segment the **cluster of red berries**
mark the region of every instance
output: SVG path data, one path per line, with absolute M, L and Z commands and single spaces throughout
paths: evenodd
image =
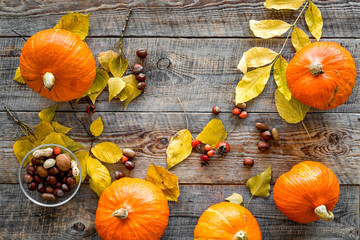
M 226 142 L 223 141 L 218 143 L 215 150 L 208 144 L 205 144 L 200 141 L 201 140 L 193 139 L 191 143 L 192 147 L 202 154 L 200 157 L 202 166 L 207 165 L 208 165 L 208 162 L 209 158 L 213 157 L 215 153 L 216 152 L 222 155 L 223 155 L 227 154 L 230 150 L 230 145 Z
M 136 75 L 136 78 L 139 83 L 137 84 L 137 88 L 140 90 L 144 90 L 146 86 L 145 79 L 146 81 L 146 76 L 143 72 L 142 74 L 143 68 L 143 67 L 141 64 L 137 63 L 133 65 L 132 70 L 135 75 Z M 143 48 L 139 48 L 136 52 L 137 56 L 141 59 L 145 58 L 147 55 L 147 50 Z
M 241 118 L 246 118 L 248 115 L 249 114 L 245 111 L 246 105 L 245 103 L 240 103 L 236 104 L 236 100 L 233 101 L 233 102 L 235 106 L 235 107 L 232 112 L 233 112 L 234 115 L 238 115 Z

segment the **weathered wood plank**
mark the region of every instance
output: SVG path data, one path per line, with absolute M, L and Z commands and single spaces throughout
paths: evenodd
M 131 1 L 118 1 L 114 0 L 108 1 L 76 1 L 68 0 L 59 2 L 54 0 L 45 2 L 39 1 L 0 1 L 0 36 L 17 36 L 10 30 L 14 30 L 23 35 L 29 36 L 43 29 L 52 28 L 58 22 L 62 15 L 72 11 L 85 12 L 93 12 L 90 21 L 90 36 L 120 36 L 123 23 L 129 7 L 134 10 L 126 32 L 127 36 L 164 36 L 187 37 L 251 37 L 248 21 L 252 19 L 262 20 L 267 19 L 282 19 L 292 24 L 300 11 L 273 11 L 265 9 L 262 1 L 244 0 L 240 1 L 226 0 L 219 1 L 215 0 L 144 1 L 139 0 Z M 360 20 L 360 3 L 355 0 L 336 0 L 331 2 L 325 1 L 315 1 L 321 11 L 324 21 L 323 37 L 360 37 L 357 24 Z M 306 29 L 303 17 L 299 25 Z
M 138 47 L 146 47 L 149 53 L 144 62 L 145 73 L 147 74 L 147 87 L 142 95 L 129 105 L 128 111 L 150 112 L 167 112 L 180 111 L 177 97 L 181 98 L 187 112 L 210 112 L 213 105 L 219 105 L 224 112 L 231 112 L 233 107 L 232 102 L 235 96 L 235 88 L 238 82 L 243 76 L 236 67 L 243 52 L 255 46 L 264 46 L 278 51 L 284 40 L 279 39 L 273 40 L 235 39 L 203 39 L 139 38 L 126 38 L 125 43 L 125 52 L 131 65 L 137 61 L 135 51 Z M 53 104 L 53 102 L 44 98 L 30 90 L 27 86 L 21 85 L 12 80 L 19 61 L 23 40 L 16 38 L 1 38 L 0 43 L 0 85 L 0 104 L 16 111 L 38 111 Z M 248 103 L 248 112 L 276 112 L 274 101 L 274 93 L 277 86 L 271 77 L 262 95 Z M 360 113 L 360 84 L 358 80 L 351 97 L 344 105 L 327 112 L 353 112 Z M 98 111 L 123 111 L 123 104 L 115 100 L 108 102 L 108 91 L 106 90 L 100 96 L 96 104 Z M 96 57 L 101 51 L 107 51 L 116 40 L 111 38 L 91 38 L 86 41 Z M 343 39 L 339 40 L 331 39 L 340 43 L 351 52 L 354 57 L 358 69 L 360 69 L 360 40 Z M 290 43 L 285 49 L 283 55 L 289 61 L 295 53 Z M 77 111 L 84 111 L 89 103 L 89 99 L 83 99 L 76 108 Z M 59 110 L 64 111 L 71 110 L 68 103 L 59 105 Z M 171 62 L 168 68 L 167 60 Z
M 295 164 L 306 160 L 312 160 L 321 162 L 333 170 L 341 184 L 360 184 L 360 168 L 359 164 L 360 150 L 358 146 L 360 141 L 358 126 L 360 119 L 360 114 L 308 114 L 304 122 L 309 130 L 312 139 L 309 139 L 301 124 L 291 125 L 283 121 L 278 114 L 250 114 L 246 120 L 242 120 L 234 132 L 230 134 L 227 140 L 231 145 L 232 149 L 228 156 L 210 159 L 210 167 L 200 167 L 200 154 L 195 152 L 186 160 L 170 170 L 179 177 L 180 183 L 197 184 L 245 184 L 248 179 L 263 171 L 271 162 L 273 166 L 272 183 L 283 173 L 287 171 Z M 104 123 L 104 132 L 96 142 L 109 141 L 116 143 L 122 148 L 127 147 L 133 148 L 138 154 L 135 160 L 136 168 L 132 171 L 126 170 L 122 163 L 106 164 L 112 175 L 115 170 L 123 170 L 128 176 L 144 178 L 149 165 L 153 163 L 166 167 L 166 148 L 171 136 L 186 126 L 184 115 L 180 113 L 117 113 L 105 112 L 92 115 L 85 113 L 77 113 L 78 117 L 89 127 L 91 121 L 101 116 Z M 4 164 L 0 164 L 0 183 L 16 183 L 19 165 L 12 151 L 12 145 L 16 139 L 16 128 L 9 116 L 4 113 L 0 113 L 0 119 L 3 119 L 0 128 L 0 159 Z M 258 121 L 265 122 L 279 130 L 281 138 L 280 142 L 272 142 L 269 152 L 260 152 L 257 148 L 257 144 L 260 140 L 260 134 L 253 124 Z M 57 112 L 56 120 L 60 123 L 74 128 L 68 135 L 86 146 L 90 146 L 90 139 L 72 113 Z M 203 114 L 193 113 L 188 115 L 189 121 L 189 129 L 195 137 L 214 115 L 210 114 Z M 36 113 L 17 113 L 16 115 L 23 121 L 35 126 L 39 121 Z M 228 132 L 234 127 L 237 119 L 229 120 L 232 114 L 219 114 Z M 253 157 L 255 161 L 254 167 L 250 169 L 244 167 L 242 161 L 245 156 Z
M 40 207 L 27 200 L 16 184 L 0 184 L 0 191 L 0 224 L 2 231 L 2 238 L 7 239 L 78 239 L 84 238 L 91 239 L 99 239 L 95 229 L 94 222 L 98 198 L 87 185 L 83 185 L 75 198 L 68 203 L 57 208 L 46 208 Z M 331 222 L 318 221 L 310 224 L 297 224 L 287 219 L 275 206 L 272 195 L 267 199 L 263 198 L 253 198 L 248 208 L 256 218 L 262 232 L 263 239 L 291 239 L 298 240 L 302 239 L 317 240 L 324 239 L 328 240 L 343 239 L 359 239 L 359 186 L 340 186 L 341 194 L 337 205 L 334 210 L 335 219 Z M 193 239 L 193 231 L 200 215 L 211 205 L 222 201 L 234 192 L 241 193 L 247 201 L 250 197 L 248 189 L 244 186 L 237 186 L 233 185 L 223 186 L 186 185 L 180 186 L 181 192 L 179 203 L 169 202 L 170 212 L 169 224 L 162 239 L 167 240 L 178 239 L 187 240 Z

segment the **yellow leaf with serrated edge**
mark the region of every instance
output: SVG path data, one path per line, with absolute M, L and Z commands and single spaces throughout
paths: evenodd
M 98 136 L 102 134 L 103 130 L 103 123 L 101 119 L 101 117 L 100 117 L 94 121 L 90 126 L 90 130 L 92 134 L 93 135 L 97 137 Z
M 97 97 L 104 89 L 107 86 L 109 78 L 110 78 L 107 72 L 101 69 L 97 68 L 96 71 L 96 75 L 94 80 L 91 86 L 77 101 L 82 98 L 88 95 L 94 104 Z
M 45 139 L 50 133 L 54 132 L 54 129 L 50 123 L 46 121 L 41 121 L 35 128 L 35 136 L 38 141 L 41 141 Z
M 270 49 L 261 47 L 255 47 L 250 49 L 244 53 L 242 58 L 239 63 L 238 68 L 246 74 L 248 70 L 248 68 L 258 68 L 269 64 L 273 62 L 274 60 L 278 55 L 279 54 Z
M 119 161 L 123 155 L 122 151 L 116 144 L 109 142 L 103 142 L 98 144 L 92 148 L 91 149 L 92 154 L 97 158 L 102 161 L 108 163 L 115 163 Z
M 295 27 L 292 33 L 291 40 L 292 44 L 296 51 L 298 51 L 307 45 L 311 43 L 310 39 L 309 38 L 305 32 L 299 28 Z
M 146 180 L 153 183 L 161 189 L 165 195 L 166 199 L 169 201 L 177 201 L 180 194 L 178 179 L 179 178 L 175 175 L 166 170 L 165 168 L 151 164 L 148 169 L 147 171 Z
M 271 70 L 273 64 L 267 66 L 259 68 L 256 69 L 246 73 L 243 77 L 241 81 L 237 84 L 236 91 L 236 103 L 241 103 L 246 102 L 260 95 L 269 79 Z
M 308 8 L 305 13 L 305 20 L 309 29 L 309 30 L 314 37 L 319 41 L 321 37 L 322 33 L 323 21 L 322 16 L 320 11 L 314 3 L 310 1 Z
M 90 177 L 89 183 L 92 190 L 100 197 L 104 189 L 111 185 L 111 177 L 109 172 L 107 168 L 103 165 L 102 165 L 100 161 L 89 156 L 88 155 L 87 162 L 87 173 Z
M 250 191 L 253 196 L 268 197 L 269 195 L 270 190 L 271 170 L 271 163 L 268 168 L 263 172 L 251 178 L 246 182 L 246 186 L 248 187 Z
M 243 197 L 242 195 L 237 193 L 233 193 L 232 195 L 224 199 L 232 203 L 239 204 L 240 206 L 243 202 Z
M 115 78 L 111 78 L 108 80 L 109 98 L 109 102 L 115 97 L 124 89 L 126 84 L 122 79 L 118 77 L 113 77 Z
M 138 81 L 136 79 L 135 75 L 131 74 L 131 75 L 126 76 L 121 79 L 128 85 L 131 85 L 133 88 L 134 89 L 132 93 L 126 98 L 125 103 L 125 110 L 126 110 L 131 101 L 141 94 L 142 92 L 142 90 L 139 90 L 137 87 Z M 121 97 L 121 92 L 120 94 L 120 99 Z
M 211 145 L 212 148 L 216 148 L 217 143 L 225 140 L 227 136 L 227 133 L 223 124 L 221 120 L 217 119 L 212 119 L 203 129 L 201 133 L 195 138 L 199 140 L 203 143 Z
M 28 152 L 35 148 L 35 145 L 32 143 L 27 139 L 22 139 L 24 140 L 19 140 L 14 143 L 13 146 L 13 151 L 18 161 L 20 165 L 22 161 Z M 24 166 L 26 166 L 30 161 L 32 157 L 32 155 L 30 155 L 24 163 Z
M 287 101 L 281 92 L 277 89 L 275 93 L 275 103 L 279 114 L 286 122 L 291 123 L 298 123 L 302 121 L 305 117 L 310 108 L 310 107 L 307 106 L 298 101 L 293 97 L 292 97 L 290 101 Z
M 124 88 L 120 93 L 120 94 L 117 95 L 116 98 L 119 98 L 120 101 L 124 101 L 133 93 L 134 89 L 134 87 L 132 85 L 128 84 L 126 84 Z M 124 78 L 126 78 L 125 76 Z
M 55 144 L 60 145 L 66 147 L 66 145 L 60 133 L 53 132 L 51 133 L 45 137 L 45 139 L 40 143 L 43 144 Z
M 75 34 L 81 38 L 83 41 L 88 34 L 89 26 L 89 20 L 91 13 L 90 13 L 86 15 L 80 13 L 74 12 L 62 16 L 59 22 L 54 28 L 55 29 L 63 29 L 71 32 Z
M 283 9 L 296 10 L 300 8 L 303 4 L 306 1 L 304 0 L 266 0 L 266 1 L 264 4 L 265 8 L 272 9 L 280 10 Z
M 253 32 L 256 37 L 259 37 L 264 39 L 268 39 L 274 37 L 283 35 L 284 33 L 288 31 L 291 26 L 291 25 L 281 20 L 261 20 L 263 21 L 250 20 L 250 28 Z
M 121 56 L 121 54 L 116 57 L 111 59 L 110 59 L 109 63 L 109 67 L 110 71 L 113 75 L 115 77 L 121 78 L 124 74 L 128 66 L 128 60 L 125 58 Z
M 274 65 L 273 76 L 274 74 L 274 79 L 277 85 L 279 90 L 284 96 L 287 101 L 290 101 L 292 96 L 292 95 L 288 87 L 286 79 L 286 69 L 288 64 L 286 60 L 280 55 Z
M 81 144 L 76 142 L 72 139 L 64 134 L 60 133 L 59 133 L 62 138 L 62 139 L 64 142 L 65 143 L 65 147 L 69 149 L 70 151 L 74 152 L 84 148 L 86 147 Z
M 15 73 L 14 79 L 12 80 L 14 80 L 21 84 L 25 84 L 25 80 L 22 78 L 20 70 L 20 67 L 18 67 Z
M 171 138 L 168 146 L 166 151 L 167 159 L 167 168 L 169 169 L 181 162 L 185 159 L 190 155 L 192 151 L 192 147 L 191 143 L 192 141 L 192 137 L 190 131 L 186 129 L 183 129 L 178 132 L 173 136 Z
M 69 132 L 72 128 L 67 127 L 60 124 L 58 122 L 52 121 L 51 124 L 54 129 L 55 132 L 61 133 L 65 134 Z
M 80 163 L 81 166 L 82 176 L 81 182 L 83 182 L 85 179 L 87 175 L 87 160 L 89 156 L 90 156 L 88 151 L 78 151 L 74 153 L 74 154 Z M 79 180 L 80 174 L 77 178 L 76 176 L 76 181 L 78 182 Z
M 101 66 L 108 72 L 110 72 L 109 63 L 109 61 L 113 58 L 115 58 L 119 56 L 119 54 L 111 50 L 105 52 L 101 52 L 98 56 L 98 60 Z
M 51 123 L 53 121 L 58 104 L 57 106 L 57 104 L 49 108 L 45 109 L 41 111 L 40 111 L 38 115 L 42 122 L 43 121 L 47 121 Z

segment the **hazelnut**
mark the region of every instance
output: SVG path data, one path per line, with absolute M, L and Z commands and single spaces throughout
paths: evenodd
M 48 175 L 49 174 L 47 170 L 42 166 L 38 166 L 36 170 L 37 170 L 38 175 L 43 178 L 46 178 Z
M 71 157 L 70 159 L 69 155 L 65 154 L 59 154 L 56 158 L 56 166 L 62 171 L 68 171 L 70 169 L 71 165 Z
M 136 154 L 135 151 L 131 150 L 133 149 L 126 148 L 124 149 L 123 150 L 123 154 L 128 157 L 130 158 L 134 158 Z

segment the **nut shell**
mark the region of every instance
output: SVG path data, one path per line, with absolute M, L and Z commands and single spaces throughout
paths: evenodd
M 68 171 L 70 169 L 71 165 L 71 157 L 70 159 L 69 155 L 65 154 L 59 154 L 56 158 L 56 166 L 62 171 Z

